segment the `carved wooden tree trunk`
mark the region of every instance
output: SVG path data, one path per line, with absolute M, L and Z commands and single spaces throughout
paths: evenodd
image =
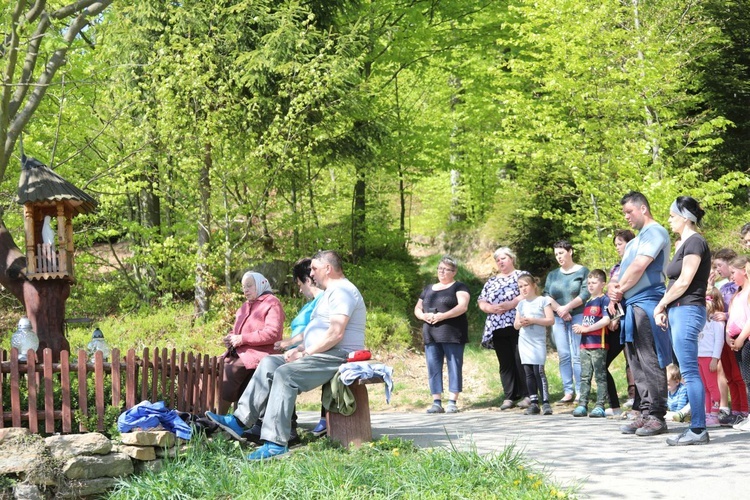
M 39 339 L 39 354 L 46 348 L 52 349 L 54 361 L 59 361 L 60 352 L 64 350 L 70 351 L 70 346 L 64 332 L 65 310 L 66 302 L 70 294 L 70 282 L 63 279 L 51 279 L 49 280 L 27 281 L 23 284 L 24 303 L 27 315 Z
M 16 245 L 11 235 L 0 217 L 0 283 L 14 295 L 24 306 L 28 317 L 40 341 L 39 352 L 48 347 L 52 350 L 54 358 L 57 361 L 62 350 L 69 350 L 69 345 L 64 333 L 65 303 L 70 293 L 70 284 L 67 280 L 57 279 L 29 281 L 20 273 L 26 266 L 26 257 Z

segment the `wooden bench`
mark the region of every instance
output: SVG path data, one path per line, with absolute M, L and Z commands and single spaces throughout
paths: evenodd
M 359 379 L 349 386 L 354 396 L 356 404 L 356 411 L 351 415 L 347 416 L 333 412 L 327 411 L 327 433 L 329 438 L 340 443 L 346 447 L 350 446 L 359 447 L 364 443 L 372 441 L 372 432 L 367 385 L 385 382 L 381 376 L 365 379 Z

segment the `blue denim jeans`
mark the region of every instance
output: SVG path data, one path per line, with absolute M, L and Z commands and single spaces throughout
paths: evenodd
M 462 367 L 465 344 L 451 343 L 436 343 L 425 344 L 425 352 L 427 364 L 428 378 L 429 387 L 431 394 L 442 394 L 443 390 L 443 369 L 444 359 L 447 363 L 449 387 L 449 392 L 454 393 L 460 393 L 462 390 Z
M 555 322 L 552 327 L 552 333 L 556 346 L 559 358 L 559 366 L 563 389 L 565 395 L 575 393 L 580 395 L 580 381 L 581 375 L 580 352 L 580 336 L 576 335 L 572 330 L 572 324 L 582 324 L 583 314 L 577 314 L 572 317 L 572 321 L 564 321 L 556 315 Z
M 705 396 L 703 383 L 701 379 L 698 361 L 698 339 L 706 321 L 706 307 L 697 305 L 672 306 L 668 310 L 668 319 L 671 330 L 673 349 L 678 361 L 682 377 L 686 386 L 691 410 L 691 428 L 705 428 Z

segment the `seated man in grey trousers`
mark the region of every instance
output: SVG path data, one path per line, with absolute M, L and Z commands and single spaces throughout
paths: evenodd
M 207 411 L 206 416 L 239 440 L 246 427 L 251 427 L 262 415 L 263 421 L 261 436 L 265 444 L 248 456 L 249 461 L 273 458 L 288 453 L 288 443 L 291 432 L 291 420 L 297 395 L 321 386 L 333 377 L 341 364 L 347 362 L 348 352 L 364 349 L 366 310 L 363 299 L 357 288 L 344 276 L 341 259 L 335 251 L 321 251 L 314 256 L 311 265 L 311 276 L 317 285 L 325 291 L 312 313 L 312 317 L 304 332 L 291 340 L 300 345 L 287 351 L 282 355 L 269 355 L 262 360 L 246 389 L 239 399 L 235 415 L 218 415 Z

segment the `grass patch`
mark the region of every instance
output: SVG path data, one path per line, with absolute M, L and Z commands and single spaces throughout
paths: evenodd
M 196 441 L 186 453 L 165 462 L 165 467 L 158 473 L 149 472 L 121 481 L 110 497 L 114 499 L 165 498 L 250 498 L 267 499 L 284 498 L 383 499 L 406 498 L 496 498 L 519 499 L 573 498 L 574 489 L 562 489 L 551 482 L 547 476 L 531 467 L 512 446 L 500 453 L 481 455 L 475 451 L 463 452 L 445 449 L 418 449 L 411 441 L 384 438 L 355 450 L 347 450 L 334 446 L 327 440 L 316 441 L 293 453 L 289 458 L 261 463 L 250 463 L 243 458 L 248 452 L 235 443 L 220 439 L 207 440 L 203 438 Z

